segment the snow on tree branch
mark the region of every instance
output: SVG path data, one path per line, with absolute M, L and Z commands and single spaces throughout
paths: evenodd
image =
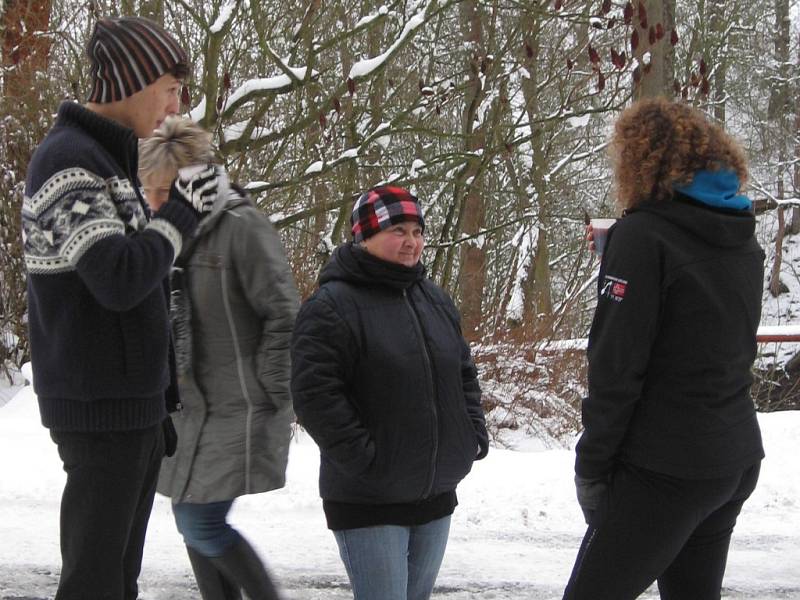
M 210 27 L 210 33 L 215 34 L 220 32 L 225 28 L 232 18 L 238 4 L 238 0 L 228 0 L 221 8 L 218 16 L 214 23 Z
M 257 97 L 285 92 L 292 89 L 305 79 L 307 72 L 307 67 L 288 67 L 294 75 L 294 79 L 285 74 L 275 76 L 266 78 L 258 78 L 248 80 L 233 91 L 225 104 L 225 110 L 230 111 L 247 102 Z M 311 76 L 317 76 L 316 72 L 312 70 Z
M 361 60 L 355 63 L 351 69 L 348 77 L 353 80 L 361 79 L 369 76 L 375 71 L 379 69 L 408 42 L 418 28 L 425 23 L 428 17 L 432 12 L 436 4 L 436 0 L 431 0 L 422 10 L 411 17 L 406 23 L 403 29 L 398 37 L 386 51 L 373 58 Z

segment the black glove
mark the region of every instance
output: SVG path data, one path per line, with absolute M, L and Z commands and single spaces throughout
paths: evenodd
M 218 193 L 218 173 L 216 165 L 210 164 L 199 169 L 192 167 L 180 169 L 178 176 L 173 183 L 170 190 L 170 198 L 183 200 L 191 206 L 202 216 L 211 212 L 213 205 Z
M 575 475 L 576 495 L 584 516 L 587 525 L 591 524 L 592 517 L 598 507 L 608 488 L 608 481 L 606 478 L 596 479 L 585 478 Z
M 178 436 L 171 418 L 168 414 L 162 422 L 162 427 L 165 445 L 165 456 L 170 457 L 174 455 L 177 448 Z
M 488 436 L 479 436 L 478 439 L 477 452 L 475 460 L 480 460 L 484 458 L 488 455 L 489 449 L 489 445 Z

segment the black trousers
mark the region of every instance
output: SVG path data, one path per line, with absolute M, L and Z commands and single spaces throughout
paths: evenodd
M 135 600 L 139 594 L 137 581 L 140 570 L 146 530 L 152 506 L 164 445 L 163 431 L 160 425 L 142 430 L 94 433 L 52 431 L 51 436 L 57 445 L 67 478 L 61 501 L 60 532 L 62 567 L 56 600 Z
M 742 506 L 757 485 L 760 463 L 732 476 L 708 480 L 688 480 L 676 478 L 628 465 L 620 465 L 613 477 L 606 496 L 593 516 L 581 546 L 563 600 L 625 600 L 637 598 L 656 579 L 662 600 L 719 600 L 731 535 Z

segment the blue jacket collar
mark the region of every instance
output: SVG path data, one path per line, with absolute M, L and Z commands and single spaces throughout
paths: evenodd
M 734 171 L 728 170 L 711 171 L 707 170 L 701 170 L 696 172 L 690 184 L 681 186 L 676 184 L 675 190 L 701 203 L 714 207 L 735 210 L 750 210 L 753 205 L 747 196 L 737 194 L 739 187 L 739 179 Z

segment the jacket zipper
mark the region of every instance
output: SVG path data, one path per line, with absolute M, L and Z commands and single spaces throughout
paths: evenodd
M 247 411 L 245 441 L 245 493 L 250 493 L 251 453 L 251 435 L 253 412 L 253 404 L 247 389 L 244 373 L 244 368 L 236 330 L 229 299 L 226 273 L 226 269 L 222 267 L 221 274 L 222 292 L 226 315 L 228 321 L 235 350 L 237 369 L 241 390 L 244 398 L 247 404 Z
M 427 374 L 427 379 L 429 386 L 429 393 L 431 400 L 431 411 L 433 419 L 433 447 L 431 455 L 430 476 L 421 500 L 427 499 L 431 492 L 434 484 L 436 471 L 436 461 L 438 453 L 438 412 L 434 390 L 434 385 L 432 373 L 432 363 L 428 347 L 424 337 L 422 327 L 416 311 L 408 296 L 406 289 L 403 289 L 403 297 L 412 317 L 413 322 L 421 343 L 422 351 Z

